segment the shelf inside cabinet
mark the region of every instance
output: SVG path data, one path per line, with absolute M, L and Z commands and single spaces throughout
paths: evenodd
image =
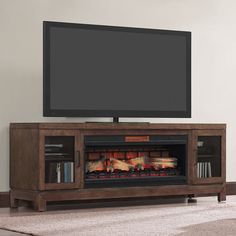
M 200 158 L 215 158 L 218 156 L 214 154 L 198 154 L 197 157 Z
M 74 161 L 73 158 L 63 157 L 45 157 L 45 161 L 49 161 L 58 162 L 60 161 L 65 162 L 73 162 Z

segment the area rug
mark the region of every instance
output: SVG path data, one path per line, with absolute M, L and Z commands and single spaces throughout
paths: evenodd
M 178 234 L 178 236 L 201 236 L 199 235 L 210 236 L 214 235 L 221 236 L 223 235 L 228 236 L 235 236 L 236 234 L 236 219 L 227 219 L 223 220 L 220 220 L 209 222 L 204 223 L 195 225 L 191 225 L 183 228 L 185 232 Z
M 48 236 L 64 235 L 72 236 L 77 235 L 81 236 L 108 235 L 126 236 L 134 235 L 141 236 L 146 235 L 150 236 L 155 235 L 176 235 L 183 236 L 192 235 L 196 236 L 201 235 L 236 235 L 236 202 L 222 203 L 218 204 L 215 199 L 213 201 L 206 204 L 187 205 L 187 204 L 160 206 L 156 205 L 108 208 L 84 209 L 78 209 L 71 211 L 57 211 L 41 213 L 33 213 L 29 215 L 10 216 L 0 217 L 0 228 L 26 233 L 33 235 Z

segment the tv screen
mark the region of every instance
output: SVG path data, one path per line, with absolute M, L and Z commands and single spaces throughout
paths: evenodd
M 92 25 L 52 22 L 44 22 L 44 116 L 63 117 L 191 117 L 191 32 L 122 27 Z

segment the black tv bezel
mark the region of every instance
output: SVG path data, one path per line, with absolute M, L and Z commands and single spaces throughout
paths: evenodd
M 86 24 L 72 23 L 58 22 L 44 21 L 43 24 L 43 116 L 46 117 L 145 117 L 149 118 L 153 117 L 162 118 L 191 118 L 191 32 L 187 31 L 180 31 L 157 29 L 126 27 L 116 26 L 98 25 Z M 50 104 L 50 27 L 76 28 L 100 30 L 113 31 L 131 32 L 155 34 L 180 35 L 186 37 L 186 103 L 186 111 L 178 111 L 142 110 L 66 110 L 59 110 L 51 109 Z

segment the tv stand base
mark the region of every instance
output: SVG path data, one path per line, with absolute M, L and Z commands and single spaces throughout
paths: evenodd
M 45 211 L 48 202 L 76 201 L 84 200 L 89 201 L 119 199 L 122 201 L 126 198 L 142 198 L 182 196 L 189 198 L 189 202 L 194 201 L 193 197 L 198 196 L 217 195 L 219 202 L 226 200 L 226 152 L 226 125 L 222 124 L 156 124 L 124 122 L 118 123 L 94 123 L 87 124 L 81 123 L 11 123 L 10 128 L 10 185 L 11 189 L 10 196 L 11 207 L 18 207 L 22 200 L 32 203 L 35 209 L 39 211 Z M 168 143 L 176 143 L 177 141 L 186 146 L 183 153 L 179 156 L 179 160 L 182 160 L 182 155 L 187 157 L 187 161 L 184 166 L 184 182 L 174 182 L 169 180 L 166 175 L 158 176 L 153 180 L 157 181 L 152 183 L 152 178 L 147 177 L 147 173 L 143 173 L 142 179 L 136 175 L 138 181 L 146 178 L 148 181 L 141 183 L 131 182 L 132 176 L 128 179 L 127 186 L 125 177 L 117 184 L 112 185 L 114 179 L 109 180 L 110 184 L 101 184 L 88 186 L 88 182 L 93 183 L 93 181 L 87 181 L 85 172 L 87 151 L 95 152 L 97 147 L 101 148 L 105 144 L 109 143 L 108 147 L 119 153 L 121 149 L 116 151 L 116 146 L 119 147 L 122 142 L 124 147 L 132 147 L 131 151 L 143 144 L 144 154 L 139 150 L 134 156 L 145 155 L 149 156 L 151 154 L 145 153 L 145 149 L 156 148 L 156 142 L 160 148 Z M 54 156 L 52 161 L 45 152 L 45 144 L 61 144 L 68 148 L 71 159 L 74 164 L 74 181 L 68 183 L 64 182 L 58 183 L 54 175 L 55 165 L 51 165 L 51 174 L 49 175 L 50 168 L 44 164 L 64 161 L 63 157 Z M 197 172 L 197 162 L 211 162 L 211 177 L 203 177 L 199 178 Z M 198 145 L 203 143 L 207 149 L 202 151 L 210 150 L 212 155 L 217 158 L 207 155 L 198 155 Z M 158 152 L 155 155 L 159 156 L 163 154 Z M 147 172 L 155 175 L 156 172 Z M 176 151 L 173 151 L 173 155 L 176 155 Z M 104 147 L 105 151 L 110 149 Z M 48 182 L 49 177 L 53 179 Z M 141 178 L 142 171 L 139 172 Z
M 19 200 L 24 200 L 32 202 L 35 210 L 40 211 L 46 211 L 47 202 L 60 201 L 90 200 L 107 199 L 107 200 L 114 199 L 124 199 L 132 197 L 134 198 L 145 197 L 152 197 L 175 196 L 185 196 L 189 197 L 188 203 L 192 203 L 198 200 L 191 198 L 197 194 L 207 194 L 218 193 L 218 202 L 219 200 L 219 195 L 222 202 L 225 198 L 225 193 L 223 189 L 221 184 L 214 185 L 198 186 L 181 185 L 177 186 L 164 186 L 135 187 L 113 188 L 88 189 L 60 190 L 38 191 L 22 190 L 14 189 L 10 191 L 10 200 L 11 208 L 17 208 L 19 205 Z

